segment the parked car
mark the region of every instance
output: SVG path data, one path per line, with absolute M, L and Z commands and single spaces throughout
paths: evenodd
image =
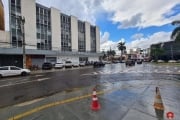
M 73 62 L 73 67 L 79 67 L 79 62 Z
M 65 64 L 65 68 L 72 68 L 72 66 L 73 66 L 71 61 L 66 61 Z
M 135 65 L 135 61 L 130 59 L 128 59 L 127 61 L 126 59 L 126 63 L 125 61 L 126 66 L 134 66 Z
M 164 63 L 165 61 L 163 60 L 159 60 L 156 62 L 160 63 Z
M 79 64 L 79 66 L 83 67 L 83 65 L 84 67 L 86 63 L 85 62 L 85 61 L 81 61 Z
M 51 63 L 47 62 L 45 62 L 44 64 L 43 62 L 42 69 L 44 70 L 48 70 L 52 69 L 53 65 Z
M 60 69 L 64 67 L 64 64 L 62 63 L 55 63 L 54 68 L 56 69 Z
M 29 69 L 25 69 L 14 66 L 2 66 L 4 67 L 0 67 L 0 77 L 11 76 L 20 75 L 24 76 L 30 74 L 30 70 Z
M 170 60 L 167 62 L 172 63 L 176 63 L 178 61 L 174 60 Z
M 136 63 L 138 64 L 142 64 L 142 60 L 141 59 L 137 59 Z
M 93 66 L 96 67 L 101 67 L 106 66 L 104 65 L 106 64 L 101 61 L 97 62 L 94 62 Z

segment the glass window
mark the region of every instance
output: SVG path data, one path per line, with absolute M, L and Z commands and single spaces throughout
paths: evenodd
M 8 67 L 0 67 L 0 70 L 8 70 Z
M 20 6 L 20 0 L 16 0 L 16 5 Z
M 11 3 L 14 4 L 15 4 L 15 0 L 11 0 Z
M 10 70 L 20 70 L 20 68 L 16 67 L 10 67 Z

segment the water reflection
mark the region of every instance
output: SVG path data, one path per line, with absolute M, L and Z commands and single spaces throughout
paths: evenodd
M 155 112 L 156 114 L 157 120 L 164 120 L 164 110 L 160 110 L 155 108 Z

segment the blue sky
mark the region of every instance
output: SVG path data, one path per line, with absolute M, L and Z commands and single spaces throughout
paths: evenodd
M 75 16 L 79 19 L 83 21 L 87 21 L 94 25 L 99 26 L 100 30 L 100 37 L 101 41 L 100 50 L 109 50 L 109 48 L 113 49 L 117 51 L 117 45 L 119 41 L 125 41 L 128 49 L 133 48 L 143 48 L 141 49 L 147 48 L 152 44 L 160 42 L 169 41 L 170 39 L 170 35 L 172 31 L 175 27 L 170 24 L 173 20 L 180 20 L 180 1 L 178 0 L 148 0 L 66 0 L 68 1 L 60 0 L 36 0 L 36 2 L 40 3 L 48 7 L 54 7 L 58 9 L 62 12 L 66 14 Z M 6 14 L 6 21 L 8 24 L 7 10 L 7 6 L 5 6 L 6 11 L 5 16 Z M 7 5 L 7 0 L 2 0 L 5 5 Z

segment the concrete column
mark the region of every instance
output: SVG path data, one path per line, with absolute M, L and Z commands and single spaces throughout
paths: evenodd
M 96 52 L 100 52 L 100 36 L 99 27 L 96 26 Z
M 37 49 L 36 44 L 37 46 L 36 31 L 36 5 L 35 0 L 21 0 L 21 15 L 25 17 L 25 22 L 24 26 L 25 32 L 25 43 L 27 44 L 26 49 Z M 28 44 L 30 45 L 32 46 L 28 46 Z
M 90 32 L 90 23 L 86 22 L 85 23 L 85 35 L 86 47 L 86 51 L 90 51 L 91 49 L 91 45 Z
M 51 24 L 52 32 L 51 30 L 52 34 L 52 50 L 61 50 L 61 26 L 60 11 L 59 10 L 55 8 L 51 8 Z
M 78 22 L 76 17 L 72 16 L 71 17 L 71 45 L 72 51 L 78 51 Z

